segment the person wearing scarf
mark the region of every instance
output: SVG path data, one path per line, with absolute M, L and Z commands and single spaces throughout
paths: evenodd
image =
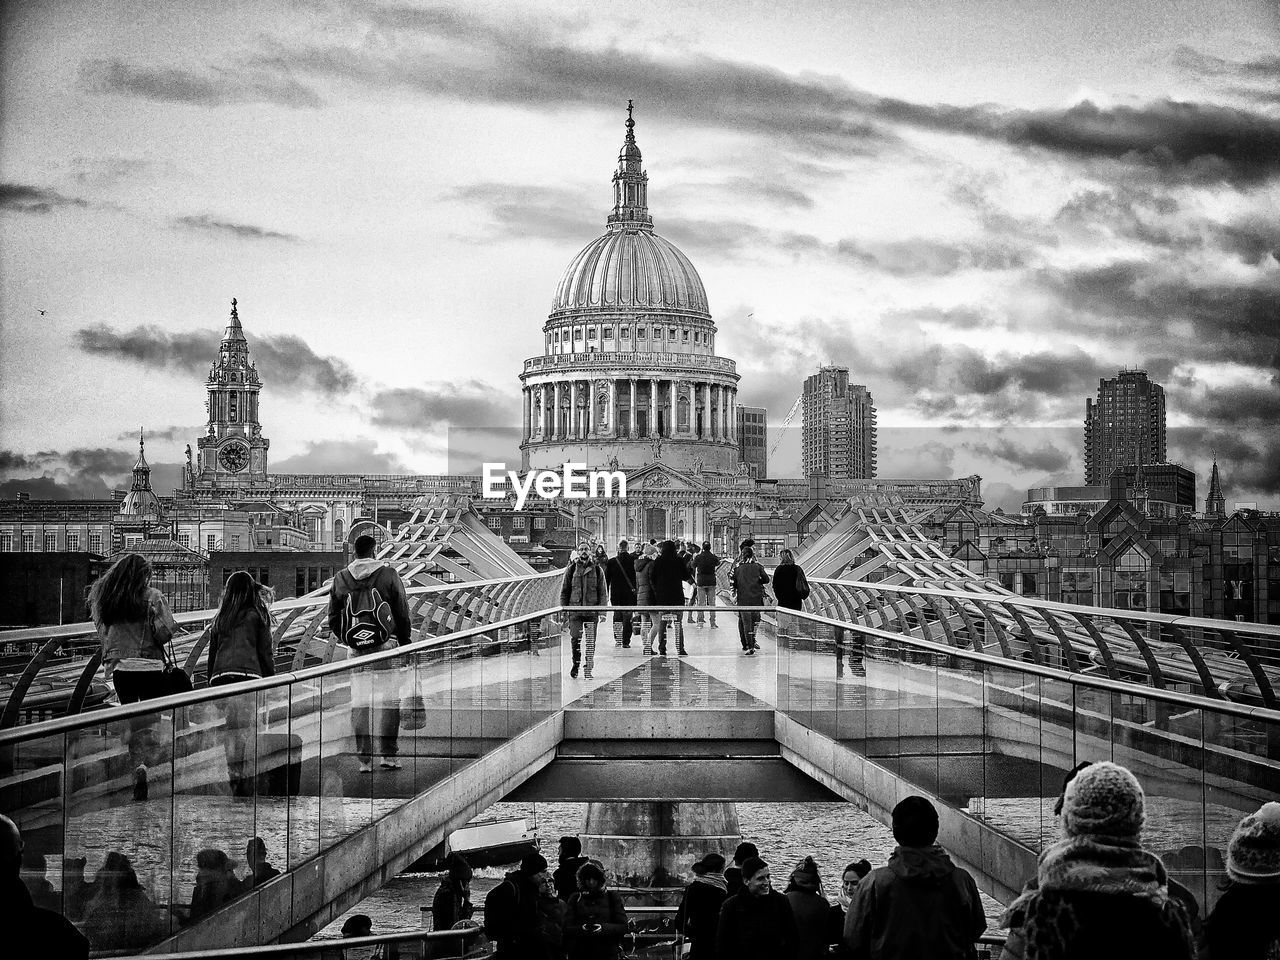
M 1130 770 L 1110 762 L 1099 762 L 1080 769 L 1064 788 L 1060 817 L 1062 839 L 1045 849 L 1039 857 L 1036 877 L 1006 911 L 1000 923 L 1010 931 L 1001 960 L 1127 960 L 1136 956 L 1158 960 L 1194 960 L 1196 954 L 1186 911 L 1170 893 L 1167 873 L 1159 857 L 1141 848 L 1141 833 L 1145 818 L 1143 789 Z
M 853 955 L 843 941 L 846 914 L 850 911 L 859 882 L 872 871 L 872 864 L 864 858 L 847 864 L 841 876 L 841 884 L 836 903 L 831 905 L 830 912 L 828 941 L 832 946 L 831 954 L 843 960 L 850 960 Z
M 788 886 L 783 892 L 790 904 L 797 928 L 798 939 L 795 960 L 820 960 L 828 954 L 830 943 L 831 905 L 823 894 L 819 868 L 812 856 L 807 856 L 796 867 L 790 876 Z
M 695 878 L 685 889 L 676 917 L 676 927 L 690 944 L 689 960 L 716 960 L 717 953 L 716 933 L 721 908 L 728 895 L 728 885 L 724 876 L 725 858 L 717 853 L 709 853 L 691 867 Z

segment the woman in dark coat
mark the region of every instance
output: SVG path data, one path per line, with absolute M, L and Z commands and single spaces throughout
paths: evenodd
M 1257 812 L 1243 818 L 1230 839 L 1226 868 L 1230 883 L 1205 921 L 1200 952 L 1200 960 L 1265 960 L 1280 955 L 1280 872 L 1280 802 L 1267 802 Z
M 691 577 L 682 559 L 677 555 L 674 541 L 664 540 L 660 545 L 659 554 L 649 571 L 652 595 L 652 602 L 655 606 L 669 608 L 682 608 L 685 602 L 683 586 Z M 686 655 L 684 641 L 681 610 L 676 609 L 675 626 L 678 655 Z M 666 638 L 665 623 L 659 618 L 658 636 L 659 654 L 666 655 Z
M 579 893 L 573 895 L 568 902 L 564 931 L 569 960 L 617 960 L 623 937 L 627 931 L 627 918 L 621 895 L 615 891 L 606 889 L 605 874 L 597 864 L 589 862 L 578 868 Z
M 793 871 L 784 894 L 791 907 L 797 930 L 796 960 L 822 960 L 829 952 L 831 928 L 831 905 L 823 894 L 819 868 L 811 856 L 805 858 Z
M 778 607 L 799 610 L 803 608 L 803 600 L 808 597 L 810 589 L 802 568 L 796 564 L 791 550 L 783 549 L 780 553 L 780 561 L 773 574 L 773 585 Z
M 440 931 L 452 929 L 459 921 L 471 919 L 474 907 L 470 900 L 470 884 L 472 877 L 472 869 L 461 855 L 455 852 L 449 855 L 446 862 L 448 873 L 439 885 L 432 901 L 432 930 Z
M 724 877 L 725 858 L 721 854 L 710 853 L 692 867 L 696 878 L 685 889 L 676 917 L 675 924 L 690 946 L 688 957 L 692 960 L 717 960 L 716 935 L 720 911 L 727 896 L 727 883 Z
M 635 579 L 637 591 L 636 605 L 642 607 L 653 605 L 651 572 L 652 565 L 658 554 L 657 548 L 652 544 L 646 544 L 634 564 Z M 658 616 L 654 613 L 643 613 L 641 617 L 641 635 L 644 655 L 648 656 L 653 654 L 653 643 L 657 635 L 658 625 Z

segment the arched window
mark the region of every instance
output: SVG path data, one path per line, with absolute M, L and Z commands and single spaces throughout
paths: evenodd
M 687 397 L 681 396 L 677 402 L 677 421 L 679 429 L 686 430 L 689 428 L 690 418 L 690 403 Z

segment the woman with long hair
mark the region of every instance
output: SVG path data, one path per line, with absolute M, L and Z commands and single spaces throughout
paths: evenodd
M 246 571 L 236 571 L 227 580 L 218 610 L 208 628 L 208 650 L 207 673 L 209 686 L 232 684 L 274 675 L 270 605 L 272 591 L 258 582 Z M 257 713 L 257 694 L 252 692 L 227 698 L 223 701 L 225 709 L 224 745 L 231 793 L 236 796 L 251 796 L 256 781 L 251 743 L 255 732 Z
M 798 610 L 802 609 L 804 599 L 808 597 L 810 589 L 802 568 L 796 564 L 792 550 L 784 548 L 780 552 L 780 561 L 774 572 L 773 584 L 778 606 L 784 608 Z
M 175 632 L 176 624 L 162 594 L 150 585 L 152 570 L 150 563 L 138 553 L 128 553 L 115 562 L 104 575 L 92 584 L 89 595 L 90 612 L 102 642 L 103 664 L 107 680 L 113 683 L 122 704 L 145 698 L 144 688 L 133 674 L 162 670 L 165 645 Z

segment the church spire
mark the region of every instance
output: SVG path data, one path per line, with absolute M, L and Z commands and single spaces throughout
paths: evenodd
M 223 342 L 234 341 L 244 342 L 246 339 L 238 316 L 237 303 L 236 297 L 231 300 L 231 311 L 229 320 L 224 332 L 223 338 Z
M 647 174 L 643 171 L 641 153 L 634 135 L 633 100 L 628 100 L 625 138 L 619 154 L 618 165 L 613 177 L 614 207 L 607 220 L 610 229 L 652 230 L 652 220 L 647 208 Z
M 1222 492 L 1219 468 L 1215 456 L 1212 467 L 1211 474 L 1209 492 L 1206 499 L 1205 514 L 1207 518 L 1225 518 L 1225 499 Z

